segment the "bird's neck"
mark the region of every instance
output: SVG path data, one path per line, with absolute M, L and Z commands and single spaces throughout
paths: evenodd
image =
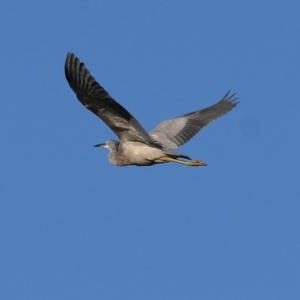
M 118 165 L 118 161 L 117 150 L 115 149 L 109 149 L 110 151 L 108 155 L 108 158 L 110 162 L 111 163 L 115 165 Z

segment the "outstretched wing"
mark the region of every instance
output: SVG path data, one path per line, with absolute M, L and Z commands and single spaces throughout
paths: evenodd
M 72 53 L 68 53 L 65 64 L 65 74 L 67 81 L 81 103 L 104 121 L 115 133 L 121 141 L 126 141 L 126 140 L 142 142 L 148 144 L 153 144 L 157 145 L 137 120 L 122 106 L 112 98 L 94 78 L 82 62 Z
M 222 116 L 234 108 L 238 104 L 237 99 L 239 98 L 234 98 L 235 94 L 230 95 L 230 90 L 220 101 L 213 105 L 204 109 L 200 110 L 187 114 L 181 116 L 173 119 L 167 120 L 159 124 L 154 130 L 150 132 L 150 136 L 166 148 L 171 149 L 175 149 L 187 142 L 193 137 L 204 127 L 209 124 L 213 121 Z

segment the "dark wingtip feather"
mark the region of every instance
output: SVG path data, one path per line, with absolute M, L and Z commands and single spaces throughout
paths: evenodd
M 75 62 L 76 58 L 74 54 L 68 51 L 65 63 L 65 75 L 67 80 L 71 87 L 73 86 L 74 82 L 75 80 L 76 82 L 76 76 L 74 76 L 76 71 L 75 68 Z
M 80 61 L 79 58 L 76 57 L 74 53 L 68 52 L 65 63 L 65 75 L 68 82 L 70 86 L 77 95 L 79 97 L 78 93 L 82 93 L 84 91 L 88 94 L 93 92 L 93 87 L 96 83 L 98 85 L 93 77 L 85 66 L 85 64 Z
M 237 106 L 238 103 L 240 103 L 240 101 L 236 101 L 240 98 L 239 97 L 235 97 L 236 95 L 236 93 L 234 93 L 230 95 L 231 90 L 229 90 L 219 102 L 227 102 L 233 105 L 233 107 Z

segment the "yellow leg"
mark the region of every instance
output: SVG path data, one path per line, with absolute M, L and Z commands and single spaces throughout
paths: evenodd
M 204 162 L 199 160 L 185 161 L 174 158 L 169 157 L 165 156 L 165 157 L 159 159 L 167 162 L 171 162 L 183 164 L 189 166 L 206 166 L 208 165 Z

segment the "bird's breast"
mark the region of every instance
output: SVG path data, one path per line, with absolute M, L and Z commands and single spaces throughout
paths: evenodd
M 165 156 L 164 152 L 161 150 L 139 142 L 133 142 L 127 141 L 129 142 L 122 143 L 122 149 L 123 155 L 125 155 L 133 164 L 142 165 L 148 165 L 152 164 L 158 159 L 164 156 Z

